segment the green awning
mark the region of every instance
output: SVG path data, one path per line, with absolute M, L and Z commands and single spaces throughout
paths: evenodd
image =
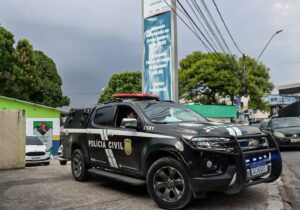
M 208 105 L 190 104 L 185 105 L 203 116 L 207 118 L 235 118 L 237 115 L 237 107 L 235 106 L 217 105 Z

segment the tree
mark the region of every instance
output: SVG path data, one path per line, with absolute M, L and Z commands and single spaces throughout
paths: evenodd
M 30 96 L 30 100 L 33 102 L 52 107 L 58 107 L 65 106 L 69 105 L 70 101 L 69 97 L 63 96 L 63 95 L 61 87 L 62 86 L 62 82 L 61 78 L 58 73 L 56 66 L 53 60 L 43 53 L 44 52 L 38 51 L 34 51 L 34 55 L 37 62 L 37 70 L 40 74 L 41 83 L 42 83 L 41 87 Z
M 23 39 L 18 41 L 16 48 L 14 46 L 15 41 L 12 33 L 0 26 L 0 95 L 2 95 L 49 106 L 54 107 L 69 105 L 70 99 L 62 94 L 61 85 L 62 87 L 62 81 L 57 71 L 55 63 L 41 51 L 34 51 L 32 46 L 27 39 Z
M 211 104 L 216 104 L 220 103 L 219 98 L 224 98 L 229 95 L 232 103 L 234 100 L 234 96 L 242 95 L 242 58 L 233 57 L 222 53 L 215 54 L 207 53 L 195 52 L 180 61 L 179 80 L 179 87 L 180 97 L 187 101 L 191 101 L 196 103 Z M 248 94 L 250 98 L 250 104 L 251 108 L 265 110 L 267 105 L 262 100 L 263 96 L 272 91 L 273 87 L 272 83 L 269 81 L 270 77 L 267 68 L 261 63 L 259 64 L 253 59 L 246 57 L 247 72 L 247 84 Z M 206 86 L 208 91 L 202 92 L 199 95 L 199 84 Z
M 102 94 L 101 94 L 98 102 L 103 102 L 112 99 L 112 95 L 118 93 L 141 93 L 142 91 L 142 74 L 140 71 L 134 72 L 129 72 L 127 71 L 123 73 L 113 74 L 110 79 L 108 85 L 104 90 Z
M 5 82 L 4 89 L 6 96 L 12 97 L 23 100 L 30 101 L 30 96 L 35 92 L 41 87 L 41 83 L 40 74 L 37 69 L 37 61 L 34 55 L 33 48 L 29 41 L 25 39 L 18 41 L 16 48 L 12 55 L 12 70 L 9 76 Z
M 14 51 L 14 47 L 13 46 L 15 42 L 13 34 L 4 28 L 2 27 L 0 27 L 0 85 L 0 95 L 3 95 L 5 91 L 5 85 L 6 81 L 9 77 L 11 73 L 12 69 L 12 55 Z

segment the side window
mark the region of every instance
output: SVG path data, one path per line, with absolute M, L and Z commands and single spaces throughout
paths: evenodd
M 113 106 L 109 106 L 109 107 L 100 108 L 96 110 L 93 121 L 96 125 L 113 126 L 113 122 L 114 108 Z
M 267 123 L 266 127 L 271 128 L 272 126 L 272 120 L 271 120 Z
M 116 127 L 120 127 L 122 120 L 122 119 L 127 118 L 133 118 L 137 119 L 138 117 L 137 113 L 130 107 L 129 106 L 121 105 L 119 107 L 118 105 L 117 111 L 117 115 L 115 125 Z

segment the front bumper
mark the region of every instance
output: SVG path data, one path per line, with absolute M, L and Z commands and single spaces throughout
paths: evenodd
M 27 165 L 30 164 L 36 164 L 49 163 L 50 161 L 50 157 L 49 157 L 45 159 L 33 160 L 26 159 L 26 163 Z
M 50 157 L 49 153 L 44 154 L 46 155 L 35 156 L 31 156 L 27 155 L 25 156 L 26 162 L 26 164 L 34 164 L 45 163 L 49 163 L 50 161 Z
M 295 141 L 291 138 L 287 137 L 283 138 L 275 138 L 280 148 L 281 147 L 300 147 L 300 142 L 293 142 Z
M 234 194 L 240 192 L 243 188 L 261 183 L 267 183 L 275 181 L 281 174 L 282 169 L 282 165 L 281 156 L 276 142 L 272 136 L 268 136 L 269 148 L 264 149 L 260 149 L 248 151 L 243 151 L 236 138 L 238 153 L 231 156 L 233 161 L 227 166 L 225 171 L 221 175 L 216 175 L 203 177 L 193 177 L 189 178 L 190 189 L 194 192 L 222 191 L 228 194 Z M 250 166 L 246 162 L 246 160 L 255 156 L 258 157 L 265 154 L 268 154 L 268 160 L 266 161 L 269 171 L 256 176 L 249 176 Z
M 232 179 L 233 179 L 234 175 L 236 172 L 236 166 L 232 166 L 229 166 L 224 174 L 215 176 L 207 177 L 197 177 L 191 178 L 189 179 L 190 187 L 193 192 L 197 192 L 220 191 L 224 191 L 224 189 L 227 189 L 230 184 Z

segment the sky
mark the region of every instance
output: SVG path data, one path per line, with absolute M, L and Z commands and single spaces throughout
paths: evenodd
M 16 41 L 23 38 L 29 39 L 34 49 L 43 51 L 55 61 L 60 75 L 63 81 L 63 93 L 71 98 L 70 107 L 86 107 L 97 103 L 97 99 L 113 73 L 142 70 L 142 25 L 141 0 L 111 0 L 107 1 L 99 0 L 25 0 L 0 0 L 0 24 L 13 33 Z M 277 31 L 283 29 L 282 33 L 276 35 L 260 59 L 270 70 L 271 80 L 275 86 L 300 82 L 300 29 L 299 25 L 300 13 L 300 1 L 292 0 L 215 0 L 234 38 L 243 52 L 256 59 L 271 36 Z M 196 50 L 205 51 L 201 43 L 178 18 L 178 56 L 179 60 Z M 226 33 L 220 22 L 218 21 L 221 30 L 234 54 L 239 55 Z M 218 20 L 218 17 L 210 0 L 205 0 L 209 6 L 214 16 Z

